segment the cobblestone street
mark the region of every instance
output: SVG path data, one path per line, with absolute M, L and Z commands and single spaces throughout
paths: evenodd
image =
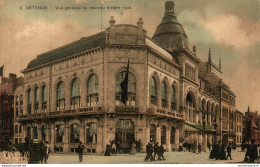
M 225 164 L 232 164 L 243 163 L 245 152 L 242 152 L 237 150 L 233 151 L 232 149 L 232 156 L 233 160 L 221 160 L 209 159 L 209 152 L 203 152 L 200 154 L 196 154 L 189 152 L 166 152 L 165 155 L 166 160 L 164 161 L 159 161 L 145 162 L 144 159 L 146 155 L 145 153 L 137 153 L 136 155 L 122 154 L 115 155 L 111 156 L 95 155 L 84 155 L 82 164 Z M 51 164 L 80 164 L 79 159 L 77 154 L 53 154 L 51 155 L 50 155 L 48 163 Z M 260 162 L 258 158 L 255 162 Z

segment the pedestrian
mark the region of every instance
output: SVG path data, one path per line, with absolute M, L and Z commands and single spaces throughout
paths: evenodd
M 221 161 L 222 160 L 226 160 L 226 154 L 224 144 L 224 142 L 221 147 L 220 156 Z
M 111 146 L 112 150 L 112 154 L 115 154 L 116 152 L 116 145 L 114 141 L 112 143 L 112 148 Z
M 253 143 L 255 143 L 255 141 L 253 138 L 251 141 L 251 145 L 249 145 L 247 149 L 246 156 L 249 156 L 249 161 L 250 163 L 254 163 L 254 160 L 258 157 L 258 153 L 257 146 Z
M 44 159 L 44 163 L 47 163 L 48 158 L 49 154 L 51 151 L 48 141 L 46 141 L 44 145 L 45 145 L 45 152 Z
M 227 156 L 226 158 L 227 160 L 229 156 L 231 161 L 232 160 L 231 155 L 231 144 L 230 142 L 227 148 Z
M 149 144 L 150 144 L 149 142 L 146 146 L 146 154 L 147 154 L 144 160 L 145 161 L 147 161 L 149 158 Z
M 198 152 L 201 153 L 201 143 L 199 143 L 198 146 Z
M 153 157 L 155 160 L 156 156 L 157 154 L 158 156 L 158 160 L 159 158 L 159 153 L 158 155 L 159 151 L 159 143 L 157 141 L 154 146 L 154 157 Z
M 109 143 L 108 145 L 107 143 L 105 152 L 104 156 L 110 156 L 110 151 L 111 153 L 110 147 Z
M 42 165 L 44 163 L 44 159 L 46 151 L 46 148 L 43 140 L 42 142 L 41 140 L 40 145 L 41 152 L 40 159 Z
M 216 155 L 216 160 L 222 159 L 221 158 L 221 152 L 220 141 L 218 141 L 218 143 L 216 145 L 216 154 L 215 157 Z
M 116 151 L 117 155 L 119 152 L 121 154 L 120 147 L 120 143 L 119 139 L 116 143 Z
M 77 150 L 78 149 L 79 158 L 79 162 L 82 162 L 83 158 L 83 151 L 85 148 L 85 147 L 80 140 Z
M 211 145 L 212 144 L 208 143 L 208 148 L 210 152 L 211 150 Z
M 190 152 L 191 146 L 190 142 L 188 145 L 189 152 Z
M 164 150 L 163 144 L 162 142 L 160 148 L 159 146 L 158 156 L 158 160 L 162 161 L 160 160 L 166 160 L 164 157 L 164 153 L 166 150 L 165 148 Z
M 133 141 L 131 149 L 130 154 L 135 155 L 136 151 L 136 145 Z

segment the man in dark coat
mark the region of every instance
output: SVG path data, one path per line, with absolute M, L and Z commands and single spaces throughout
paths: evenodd
M 159 143 L 157 141 L 156 144 L 154 146 L 154 160 L 156 156 L 157 154 L 158 156 L 158 160 L 159 158 Z
M 253 143 L 255 143 L 255 141 L 253 138 L 251 141 L 251 145 L 248 146 L 247 150 L 246 155 L 250 157 L 249 158 L 250 163 L 254 163 L 254 161 L 258 156 L 257 146 Z
M 220 140 L 216 145 L 216 156 L 215 154 L 216 160 L 221 159 L 221 151 Z
M 153 151 L 153 147 L 151 143 L 148 143 L 146 147 L 146 151 L 147 155 L 146 154 L 145 161 L 146 161 L 150 159 L 151 162 L 153 159 L 154 159 L 152 155 Z
M 227 160 L 229 156 L 231 161 L 232 160 L 231 155 L 231 144 L 230 142 L 227 148 L 227 156 L 226 158 Z
M 85 148 L 85 147 L 80 140 L 77 150 L 78 149 L 79 158 L 79 162 L 82 162 L 83 158 L 83 151 Z
M 158 156 L 158 160 L 162 160 L 163 159 L 164 160 L 166 160 L 163 155 L 166 150 L 164 149 L 163 144 L 162 142 L 161 145 L 159 148 Z M 161 159 L 161 158 L 162 158 L 162 159 Z

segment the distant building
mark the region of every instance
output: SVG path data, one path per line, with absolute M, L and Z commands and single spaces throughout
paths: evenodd
M 13 124 L 14 106 L 14 91 L 17 86 L 22 85 L 23 85 L 23 78 L 21 77 L 17 78 L 16 74 L 11 74 L 10 72 L 9 77 L 1 77 L 0 92 L 0 145 L 1 147 L 6 145 L 8 141 L 13 139 Z
M 241 145 L 243 140 L 242 141 L 243 135 L 243 127 L 244 129 L 243 120 L 243 115 L 244 117 L 243 113 L 237 110 L 235 112 L 235 133 L 236 137 L 235 138 L 235 143 L 238 147 L 239 146 Z
M 29 63 L 27 67 L 23 72 L 25 79 L 24 86 L 16 89 L 15 96 L 15 128 L 17 125 L 19 135 L 15 136 L 19 140 L 26 136 L 42 140 L 48 140 L 52 149 L 55 145 L 60 151 L 73 152 L 80 140 L 86 145 L 86 152 L 103 152 L 107 144 L 113 140 L 120 141 L 122 149 L 129 150 L 133 141 L 142 141 L 144 152 L 147 142 L 156 142 L 163 143 L 168 151 L 178 148 L 180 144 L 187 142 L 196 146 L 202 145 L 202 150 L 206 151 L 208 143 L 212 145 L 218 141 L 222 141 L 226 144 L 229 142 L 236 143 L 235 124 L 235 95 L 230 88 L 222 79 L 221 60 L 218 66 L 211 61 L 211 49 L 209 52 L 208 61 L 202 62 L 196 52 L 196 48 L 190 49 L 188 43 L 188 38 L 182 26 L 178 21 L 174 11 L 174 1 L 166 1 L 165 6 L 165 15 L 156 30 L 152 38 L 148 37 L 146 32 L 143 28 L 143 21 L 139 18 L 137 25 L 115 24 L 114 18 L 110 17 L 110 26 L 103 31 L 88 37 L 84 37 L 77 41 L 40 55 Z M 122 90 L 121 83 L 125 80 L 128 58 L 130 58 L 130 64 L 128 76 L 128 87 L 126 104 L 122 104 Z
M 251 141 L 249 140 L 253 139 L 255 140 L 255 144 L 260 145 L 260 114 L 259 116 L 258 111 L 252 112 L 250 110 L 248 106 L 248 110 L 245 114 L 246 118 L 247 118 L 246 120 L 245 137 L 245 141 Z

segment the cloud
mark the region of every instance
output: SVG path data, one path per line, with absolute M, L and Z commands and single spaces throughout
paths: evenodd
M 260 21 L 256 22 L 251 22 L 249 21 L 241 20 L 237 17 L 234 15 L 220 15 L 220 16 L 213 20 L 206 22 L 205 21 L 205 26 L 211 33 L 214 37 L 217 42 L 224 45 L 234 47 L 238 49 L 248 47 L 254 45 L 258 42 L 260 41 L 260 31 L 259 33 L 260 25 Z
M 6 32 L 1 34 L 0 43 L 1 56 L 0 54 L 1 64 L 5 64 L 5 71 L 16 73 L 22 75 L 18 72 L 25 68 L 27 64 L 37 56 L 37 55 L 56 48 L 80 39 L 82 37 L 91 35 L 97 32 L 96 30 L 83 28 L 77 21 L 71 20 L 66 20 L 58 21 L 52 24 L 47 23 L 42 21 L 38 21 L 27 23 L 25 19 L 18 16 L 14 18 L 7 18 L 4 24 L 0 26 L 0 32 Z

